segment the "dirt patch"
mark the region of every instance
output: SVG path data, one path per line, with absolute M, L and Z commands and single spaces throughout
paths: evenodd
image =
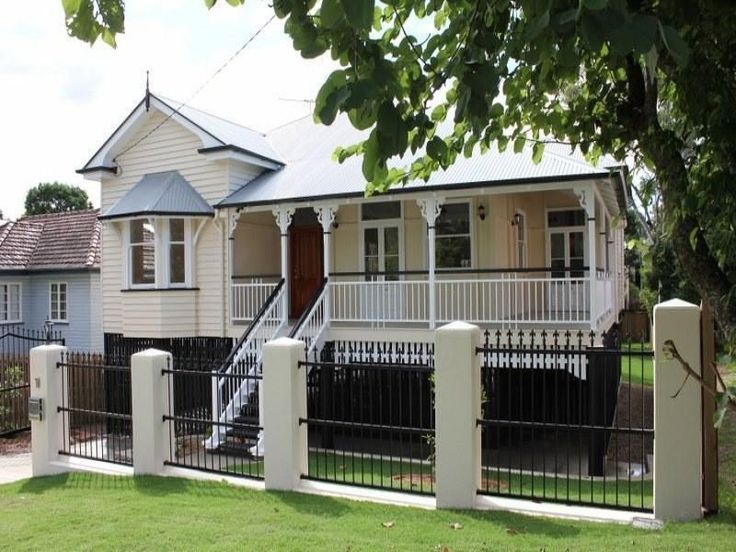
M 622 384 L 619 389 L 617 408 L 614 424 L 617 428 L 648 429 L 653 428 L 653 388 L 636 384 Z M 642 436 L 641 434 L 631 433 L 625 432 L 614 432 L 609 443 L 608 454 L 608 461 L 627 462 L 646 464 L 646 455 L 653 455 L 653 439 L 651 435 Z
M 400 474 L 392 476 L 392 480 L 401 483 L 407 483 L 413 487 L 424 487 L 434 485 L 434 477 L 430 474 L 423 474 L 407 473 L 405 474 Z
M 508 485 L 507 483 L 494 478 L 482 478 L 481 483 L 481 489 L 488 491 L 499 491 L 508 489 Z
M 31 452 L 31 431 L 25 431 L 10 437 L 0 437 L 0 455 L 27 453 Z

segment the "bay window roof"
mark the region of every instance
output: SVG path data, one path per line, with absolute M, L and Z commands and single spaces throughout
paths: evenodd
M 104 219 L 129 218 L 139 216 L 201 216 L 214 217 L 214 209 L 192 186 L 178 171 L 163 172 L 147 174 L 132 188 L 103 214 L 99 218 Z

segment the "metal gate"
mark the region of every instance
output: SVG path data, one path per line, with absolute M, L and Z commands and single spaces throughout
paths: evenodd
M 483 408 L 478 424 L 482 429 L 482 467 L 480 493 L 527 499 L 651 512 L 653 505 L 653 354 L 649 344 L 627 340 L 621 343 L 617 336 L 577 332 L 499 332 L 486 332 L 484 346 L 480 347 Z
M 36 330 L 13 326 L 4 326 L 0 338 L 0 436 L 5 436 L 30 428 L 30 423 L 28 419 L 28 400 L 30 385 L 29 381 L 30 357 L 30 351 L 33 347 L 44 344 L 53 343 L 64 344 L 64 340 L 59 333 L 42 330 Z

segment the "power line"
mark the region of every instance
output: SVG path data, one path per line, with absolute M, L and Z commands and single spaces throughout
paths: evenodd
M 204 82 L 184 101 L 175 109 L 162 121 L 142 137 L 126 149 L 116 155 L 116 159 L 134 148 L 150 136 L 191 101 L 234 60 L 248 47 L 275 18 L 274 14 L 252 35 Z M 150 93 L 148 89 L 148 77 L 147 75 L 146 97 L 147 107 L 150 100 Z

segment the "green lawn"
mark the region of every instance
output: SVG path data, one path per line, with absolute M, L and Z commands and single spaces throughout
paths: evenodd
M 654 386 L 654 375 L 653 358 L 650 356 L 642 356 L 640 351 L 652 351 L 651 343 L 632 343 L 630 349 L 627 343 L 622 344 L 621 369 L 622 383 L 642 384 L 648 386 Z M 628 354 L 630 350 L 631 354 Z
M 169 478 L 140 477 L 128 478 L 88 474 L 69 474 L 24 481 L 0 487 L 0 510 L 2 514 L 0 549 L 17 550 L 156 549 L 311 550 L 564 550 L 672 550 L 683 549 L 732 550 L 736 532 L 734 510 L 700 523 L 669 524 L 663 532 L 640 530 L 631 527 L 538 518 L 499 512 L 428 511 L 288 493 L 262 492 L 220 484 Z M 460 523 L 462 529 L 451 529 L 450 523 Z

